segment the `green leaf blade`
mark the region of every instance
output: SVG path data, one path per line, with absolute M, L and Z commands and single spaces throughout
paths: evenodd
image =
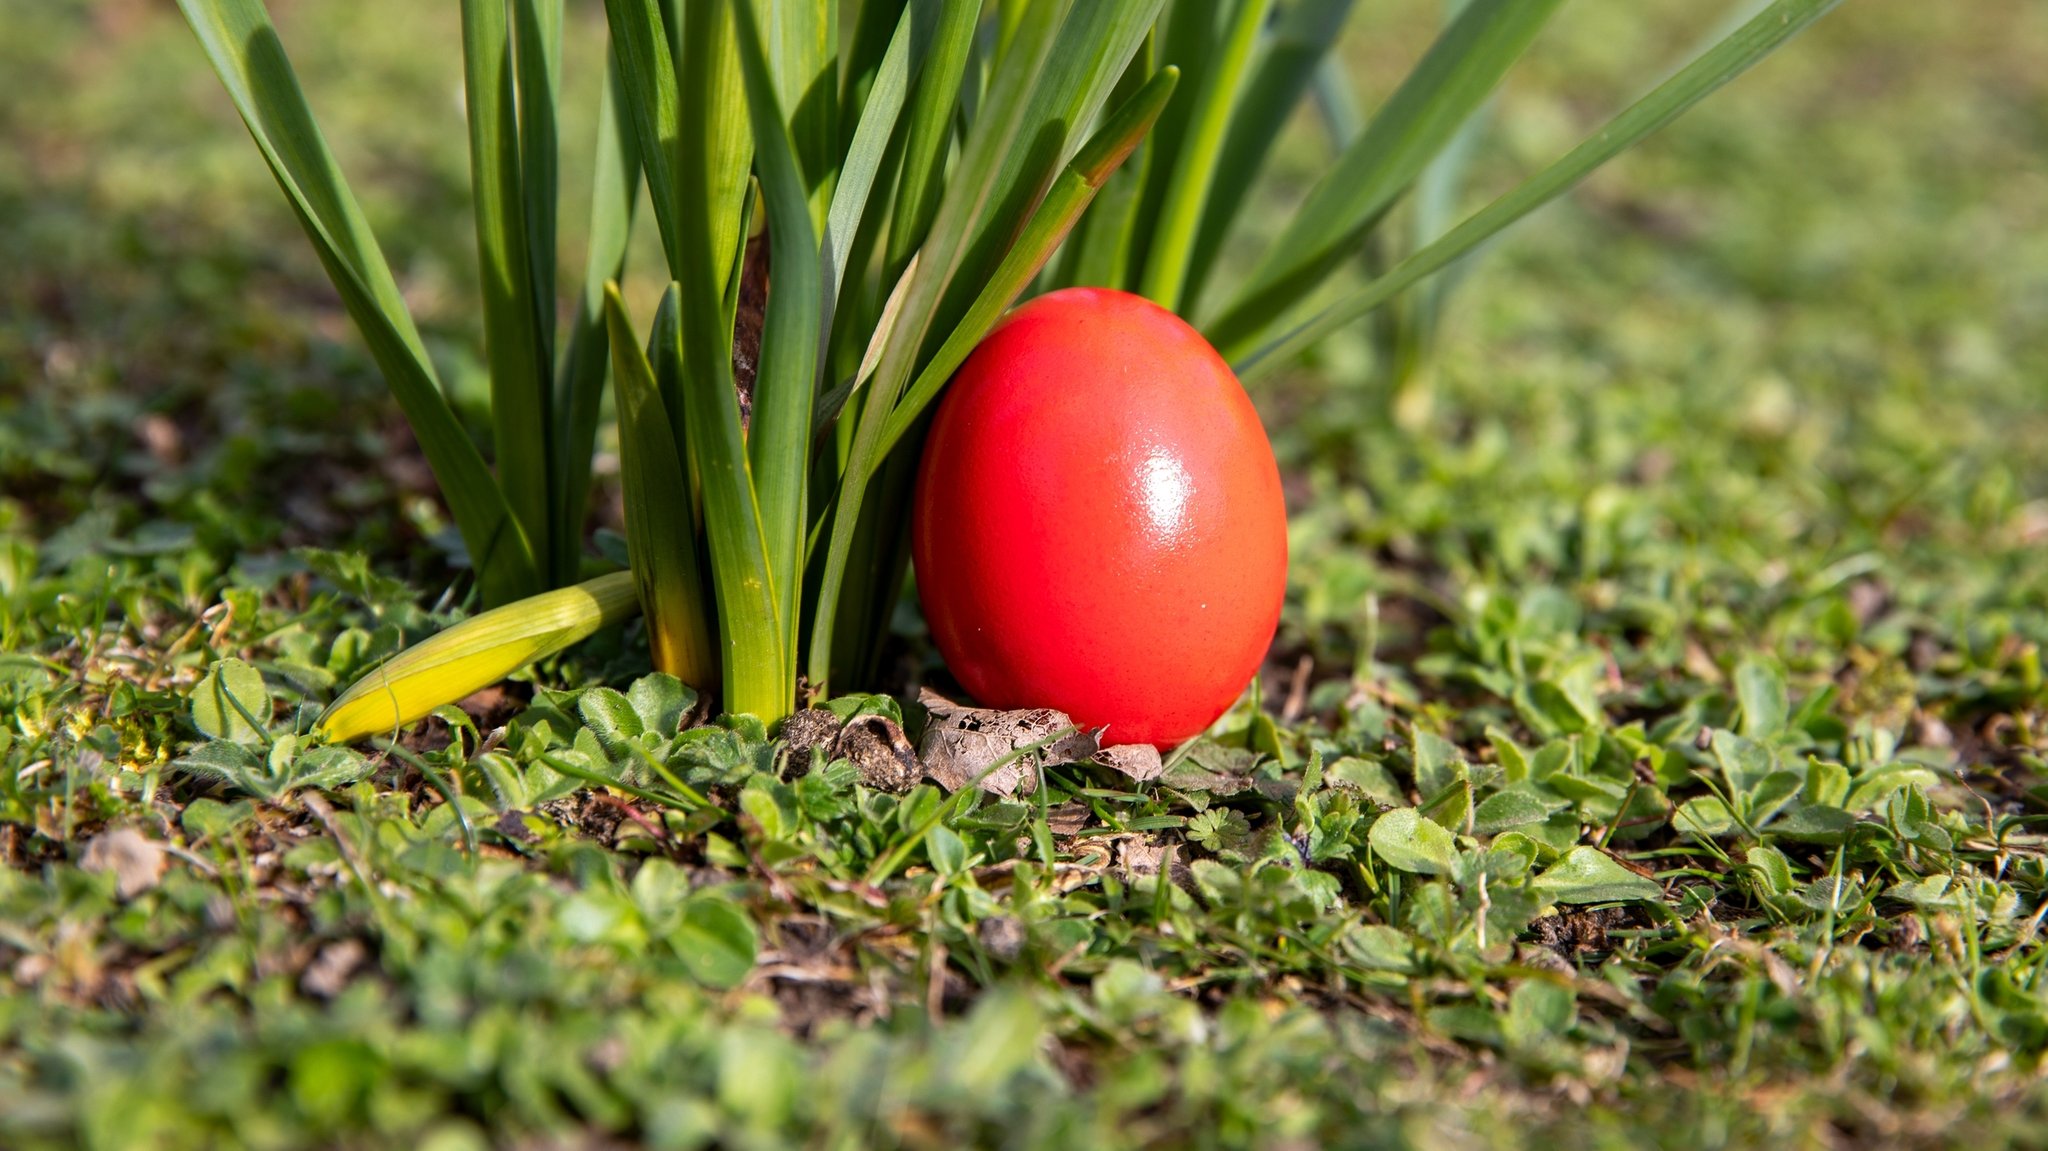
M 883 458 L 911 432 L 950 377 L 1032 280 L 1065 239 L 1097 193 L 1138 146 L 1169 103 L 1178 81 L 1178 69 L 1169 67 L 1160 71 L 1106 120 L 1051 189 L 1004 260 L 988 280 L 979 297 L 892 412 L 877 449 Z
M 1464 256 L 1508 226 L 1566 192 L 1588 174 L 1672 120 L 1757 62 L 1839 4 L 1841 0 L 1776 0 L 1768 8 L 1600 129 L 1563 157 L 1369 283 L 1349 293 L 1285 333 L 1253 349 L 1249 338 L 1217 343 L 1242 378 L 1286 360 Z
M 540 330 L 552 330 L 552 299 L 544 322 L 529 237 L 512 37 L 505 0 L 464 0 L 461 6 L 475 231 L 484 301 L 483 316 L 499 484 L 535 551 L 550 552 L 553 401 L 549 343 Z M 534 110 L 532 120 L 546 118 Z
M 822 330 L 823 298 L 822 269 L 798 157 L 788 133 L 752 11 L 743 5 L 737 11 L 741 61 L 769 225 L 771 289 L 766 307 L 749 447 L 753 481 L 779 618 L 780 643 L 786 663 L 787 695 L 794 699 L 798 615 L 809 478 L 808 458 Z
M 1583 845 L 1574 848 L 1557 862 L 1535 877 L 1533 885 L 1556 902 L 1578 904 L 1629 901 L 1656 901 L 1663 897 L 1663 886 L 1629 870 L 1595 847 Z
M 1222 345 L 1256 333 L 1315 286 L 1355 250 L 1362 235 L 1414 181 L 1492 91 L 1556 9 L 1560 0 L 1471 0 L 1330 171 L 1318 183 L 1244 289 L 1210 327 L 1211 340 Z
M 403 298 L 364 217 L 314 119 L 288 59 L 260 0 L 179 0 L 181 8 L 303 228 L 411 426 L 462 535 L 486 604 L 502 604 L 539 590 L 542 585 L 534 552 L 494 476 L 447 402 Z
M 619 572 L 489 610 L 452 626 L 403 651 L 357 680 L 323 712 L 314 730 L 330 743 L 346 743 L 394 731 L 501 679 L 529 663 L 577 643 L 604 626 L 627 618 L 638 606 L 633 573 Z
M 1201 220 L 1229 125 L 1230 114 L 1252 54 L 1256 38 L 1270 11 L 1272 0 L 1239 0 L 1229 14 L 1227 30 L 1212 67 L 1205 71 L 1191 107 L 1188 132 L 1177 155 L 1140 284 L 1140 293 L 1169 310 L 1180 311 Z
M 615 378 L 627 544 L 640 602 L 648 623 L 650 653 L 656 668 L 700 689 L 716 687 L 719 673 L 700 574 L 701 566 L 687 474 L 647 358 L 639 346 L 615 284 L 607 284 L 605 312 Z
M 584 284 L 557 379 L 555 407 L 563 426 L 555 463 L 556 522 L 565 527 L 553 540 L 551 582 L 561 587 L 573 581 L 580 565 L 583 527 L 590 489 L 593 456 L 609 359 L 604 310 L 604 286 L 623 277 L 640 172 L 637 143 L 631 117 L 621 98 L 621 80 L 615 56 L 608 52 L 607 73 L 598 112 L 589 235 Z

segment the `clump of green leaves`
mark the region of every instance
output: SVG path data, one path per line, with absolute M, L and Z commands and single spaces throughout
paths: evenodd
M 1277 363 L 1427 281 L 1744 70 L 1830 8 L 1835 0 L 1777 0 L 1552 165 L 1334 300 L 1317 298 L 1334 272 L 1368 245 L 1391 206 L 1420 187 L 1442 218 L 1466 127 L 1557 6 L 1554 1 L 1470 0 L 1340 156 L 1250 275 L 1237 285 L 1212 279 L 1273 134 L 1306 92 L 1351 9 L 1348 0 L 1139 0 L 857 4 L 842 30 L 835 0 L 606 0 L 610 43 L 585 286 L 558 350 L 555 247 L 563 16 L 560 0 L 464 0 L 463 51 L 495 472 L 456 420 L 386 262 L 313 119 L 260 0 L 181 0 L 184 10 L 417 432 L 467 544 L 486 606 L 495 607 L 577 579 L 592 445 L 607 362 L 616 391 L 630 560 L 657 667 L 773 725 L 792 708 L 800 672 L 816 690 L 867 679 L 905 570 L 905 507 L 923 422 L 947 378 L 1003 311 L 1026 291 L 1082 283 L 1124 286 L 1192 316 L 1245 373 Z M 643 342 L 616 291 L 638 186 L 645 182 L 665 258 L 667 293 Z M 476 686 L 452 673 L 390 696 L 403 722 Z M 489 665 L 491 644 L 532 645 L 482 629 L 446 640 Z M 583 633 L 567 626 L 545 636 L 544 654 Z M 326 733 L 343 740 L 369 729 L 337 720 Z M 749 251 L 767 245 L 765 282 Z

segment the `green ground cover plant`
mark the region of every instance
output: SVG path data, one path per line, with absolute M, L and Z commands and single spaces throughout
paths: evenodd
M 1293 573 L 1281 638 L 1255 692 L 1153 785 L 1084 766 L 1053 767 L 1013 799 L 883 788 L 853 740 L 794 744 L 657 670 L 647 624 L 611 625 L 402 739 L 338 748 L 310 736 L 320 710 L 375 662 L 490 603 L 463 573 L 476 556 L 335 290 L 173 15 L 146 7 L 5 5 L 0 60 L 22 94 L 0 105 L 0 251 L 19 273 L 0 286 L 0 1106 L 0 1144 L 26 1146 L 1603 1146 L 2027 1144 L 2043 1121 L 2042 842 L 2048 515 L 2042 85 L 2039 14 L 1864 0 L 1502 240 L 1438 314 L 1434 357 L 1384 313 L 1274 366 L 1256 390 L 1291 484 Z M 496 413 L 475 252 L 453 12 L 281 6 L 282 34 L 393 265 L 441 396 L 466 429 Z M 1485 118 L 1455 199 L 1470 211 L 1571 148 L 1712 30 L 1686 4 L 1631 16 L 1565 5 Z M 1286 118 L 1263 181 L 1243 188 L 1244 230 L 1191 246 L 1183 282 L 1246 282 L 1332 160 L 1326 115 Z M 1371 109 L 1438 32 L 1438 6 L 1407 4 L 1343 50 Z M 632 451 L 599 413 L 592 475 L 600 555 L 630 552 Z M 876 684 L 915 685 L 938 670 L 906 599 L 876 654 Z M 1331 291 L 1356 300 L 1402 268 L 1400 249 L 1334 270 Z M 835 721 L 917 720 L 896 697 L 839 693 Z M 564 56 L 605 43 L 602 13 L 569 9 Z M 627 275 L 618 310 L 647 325 L 664 293 Z M 625 239 L 628 268 L 665 264 L 657 225 Z M 603 80 L 563 69 L 563 106 L 597 108 Z M 1408 199 L 1389 218 L 1403 235 L 1445 235 Z M 586 187 L 593 154 L 565 147 L 563 189 Z
M 1734 78 L 1832 8 L 1838 0 L 1770 0 L 1561 158 L 1351 291 L 1315 298 L 1331 274 L 1373 245 L 1390 208 L 1419 183 L 1424 217 L 1448 216 L 1475 114 L 1556 10 L 1556 0 L 1468 0 L 1448 7 L 1441 32 L 1366 124 L 1346 129 L 1336 161 L 1250 272 L 1205 319 L 1194 308 L 1272 137 L 1320 71 L 1327 99 L 1342 105 L 1351 89 L 1341 57 L 1328 56 L 1352 8 L 1349 0 L 1194 2 L 869 3 L 606 0 L 606 87 L 596 115 L 588 270 L 564 353 L 554 354 L 564 9 L 558 0 L 474 0 L 462 6 L 463 81 L 495 465 L 487 464 L 454 410 L 371 227 L 319 127 L 263 0 L 183 0 L 180 6 L 404 411 L 466 545 L 487 619 L 382 665 L 338 699 L 316 729 L 337 743 L 393 731 L 624 615 L 634 601 L 593 589 L 534 613 L 513 604 L 576 578 L 607 356 L 618 399 L 627 549 L 656 667 L 775 728 L 805 694 L 863 686 L 905 572 L 908 481 L 933 399 L 991 325 L 1029 286 L 1128 285 L 1161 306 L 1196 317 L 1241 374 L 1272 368 L 1420 285 Z M 669 279 L 645 351 L 618 291 L 638 188 L 645 183 Z M 1135 152 L 1135 166 L 1099 213 L 1087 209 Z M 1428 329 L 1428 303 L 1395 314 L 1394 329 Z

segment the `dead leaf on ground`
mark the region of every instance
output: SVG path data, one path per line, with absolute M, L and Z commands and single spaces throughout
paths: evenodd
M 81 868 L 90 873 L 112 872 L 116 877 L 116 894 L 123 900 L 132 899 L 158 886 L 167 867 L 167 861 L 162 846 L 130 827 L 105 832 L 93 838 L 87 845 L 80 862 Z
M 1089 825 L 1092 813 L 1087 806 L 1075 799 L 1048 809 L 1046 816 L 1049 831 L 1057 839 L 1071 838 Z
M 306 993 L 322 999 L 332 999 L 346 988 L 351 978 L 369 957 L 367 949 L 359 939 L 346 938 L 327 944 L 301 974 L 300 986 Z
M 983 790 L 1006 797 L 1037 787 L 1036 765 L 1068 763 L 1089 759 L 1100 747 L 1095 734 L 1077 730 L 1059 738 L 1033 754 L 1019 755 L 991 771 L 990 767 L 1018 750 L 1052 737 L 1074 724 L 1066 713 L 1051 709 L 1004 710 L 964 707 L 926 688 L 919 695 L 930 716 L 919 750 L 925 773 L 950 792 L 978 783 Z
M 1148 744 L 1102 746 L 1091 758 L 1091 762 L 1118 772 L 1135 781 L 1143 782 L 1159 778 L 1164 772 L 1163 758 L 1157 748 Z

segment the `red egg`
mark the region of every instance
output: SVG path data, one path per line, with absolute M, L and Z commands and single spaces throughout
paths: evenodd
M 912 526 L 917 582 L 934 639 L 959 683 L 985 706 L 1060 708 L 1085 728 L 1107 727 L 1106 743 L 1171 745 L 1201 732 L 1231 705 L 1255 673 L 1273 637 L 1284 598 L 1287 558 L 1285 509 L 1275 458 L 1257 413 L 1225 360 L 1184 320 L 1141 297 L 1114 290 L 1073 288 L 1036 298 L 1009 314 L 966 359 L 939 405 L 921 460 Z

